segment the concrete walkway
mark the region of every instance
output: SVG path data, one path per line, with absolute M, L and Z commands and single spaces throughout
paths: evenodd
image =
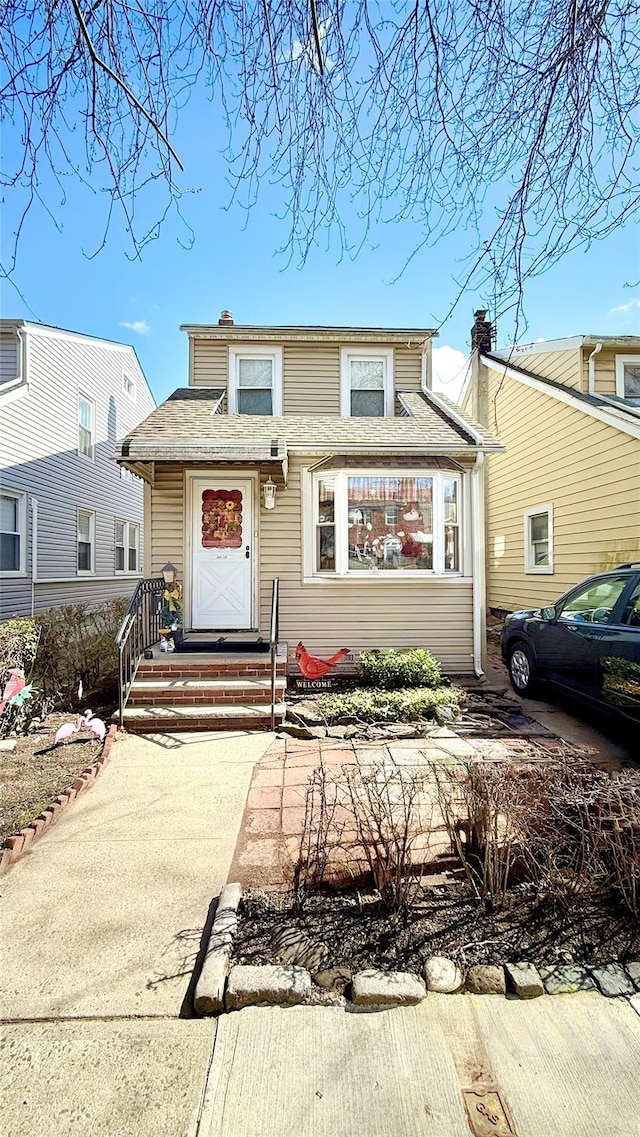
M 497 1089 L 509 1111 L 516 1137 L 640 1137 L 640 1018 L 626 1002 L 587 993 L 524 1002 L 489 996 L 429 996 L 418 1007 L 351 1015 L 337 1008 L 250 1008 L 221 1018 L 203 1103 L 192 1137 L 471 1137 L 461 1090 L 483 1087 Z M 508 1134 L 505 1128 L 488 1126 L 476 1132 Z
M 254 764 L 273 740 L 271 734 L 234 734 L 127 737 L 114 745 L 111 760 L 92 789 L 4 877 L 0 885 L 0 1091 L 3 1131 L 46 1137 L 107 1134 L 111 1137 L 178 1137 L 186 1131 L 195 1110 L 214 1032 L 212 1022 L 179 1019 L 211 902 L 226 882 Z

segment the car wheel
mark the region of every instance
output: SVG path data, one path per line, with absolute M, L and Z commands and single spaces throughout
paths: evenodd
M 536 669 L 531 652 L 526 644 L 519 642 L 510 650 L 508 668 L 511 683 L 515 691 L 521 695 L 530 695 L 536 687 Z

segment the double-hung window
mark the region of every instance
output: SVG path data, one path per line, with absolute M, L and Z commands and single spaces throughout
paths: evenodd
M 125 394 L 132 399 L 135 399 L 135 382 L 131 375 L 127 371 L 123 371 L 122 378 L 122 386 Z
M 26 557 L 26 494 L 9 490 L 3 488 L 0 498 L 0 573 L 9 576 L 15 576 L 24 574 Z
M 95 410 L 94 403 L 83 395 L 79 395 L 78 404 L 78 453 L 92 461 L 94 460 L 94 454 Z
M 115 525 L 115 572 L 120 573 L 137 573 L 139 569 L 139 525 L 131 522 L 116 520 Z
M 260 346 L 229 348 L 229 372 L 228 405 L 229 413 L 250 415 L 271 416 L 282 414 L 282 348 L 272 348 Z
M 77 519 L 77 570 L 79 574 L 95 573 L 95 514 L 91 511 L 78 508 Z
M 313 562 L 311 570 L 314 574 L 361 575 L 394 575 L 405 573 L 460 574 L 462 570 L 461 533 L 461 477 L 439 471 L 401 474 L 343 470 L 330 474 L 309 474 L 313 503 Z
M 344 417 L 384 417 L 393 415 L 393 349 L 375 350 L 343 348 L 341 352 L 341 412 Z
M 529 574 L 553 574 L 553 505 L 549 503 L 525 510 L 524 517 L 524 526 L 525 572 Z
M 640 407 L 640 355 L 616 355 L 616 394 Z

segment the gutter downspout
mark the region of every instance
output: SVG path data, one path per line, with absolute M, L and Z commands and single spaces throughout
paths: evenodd
M 479 452 L 471 472 L 472 537 L 473 547 L 473 665 L 476 678 L 484 678 L 483 662 L 486 613 L 485 525 L 484 512 L 484 453 Z
M 38 500 L 32 496 L 31 499 L 31 617 L 33 618 L 35 614 L 35 587 L 38 577 Z
M 593 350 L 588 359 L 588 393 L 591 395 L 595 395 L 595 356 L 601 351 L 603 346 L 602 342 L 597 342 Z

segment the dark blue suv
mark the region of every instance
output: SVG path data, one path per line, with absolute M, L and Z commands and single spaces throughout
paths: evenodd
M 629 720 L 640 723 L 640 564 L 624 564 L 613 570 L 589 577 L 549 607 L 516 612 L 506 618 L 501 639 L 502 657 L 508 668 L 512 686 L 521 695 L 532 695 L 538 680 L 542 680 L 570 694 Z

